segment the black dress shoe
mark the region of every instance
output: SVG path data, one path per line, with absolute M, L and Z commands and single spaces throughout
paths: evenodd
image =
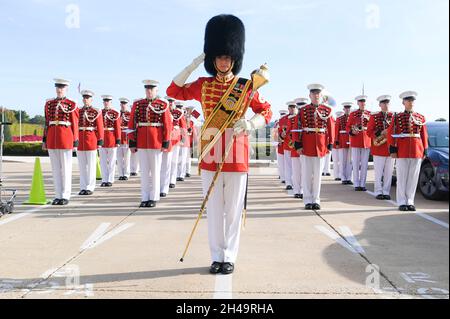
M 127 181 L 130 179 L 126 176 L 123 176 L 123 181 Z
M 355 191 L 361 191 L 361 187 L 355 187 Z
M 160 193 L 160 197 L 164 198 L 168 196 L 167 195 L 166 193 Z
M 175 184 L 171 184 L 170 183 L 169 188 L 173 189 L 177 186 Z
M 186 178 L 190 178 L 191 176 L 192 175 L 188 173 L 185 175 Z
M 406 205 L 401 205 L 399 208 L 400 211 L 408 211 L 408 206 Z
M 142 207 L 147 207 L 147 205 L 148 201 L 142 201 L 139 207 L 144 208 Z
M 156 206 L 156 202 L 154 201 L 148 201 L 146 205 L 146 207 L 147 207 L 151 208 Z
M 179 176 L 176 180 L 180 182 L 184 182 L 184 178 L 180 177 Z
M 218 262 L 213 262 L 212 265 L 211 265 L 209 270 L 211 274 L 217 274 L 221 272 L 222 270 L 222 263 Z
M 347 181 L 347 185 L 352 185 L 355 184 L 351 181 Z
M 325 173 L 322 173 L 322 176 L 325 176 Z
M 59 205 L 59 203 L 60 199 L 55 199 L 53 200 L 51 205 Z
M 123 176 L 121 176 L 117 179 L 120 181 L 124 180 L 123 179 Z
M 315 203 L 312 205 L 312 209 L 315 210 L 321 210 L 321 206 L 319 204 Z
M 134 172 L 129 175 L 133 177 L 137 176 L 137 173 Z
M 291 185 L 287 185 L 289 186 L 286 186 L 286 190 L 293 190 L 293 187 Z
M 106 182 L 106 187 L 111 187 L 114 185 L 112 183 L 108 182 L 107 184 Z
M 385 201 L 386 200 L 391 200 L 391 196 L 389 195 L 383 195 Z
M 69 204 L 69 200 L 65 199 L 61 199 L 58 204 L 59 205 L 63 205 L 64 206 Z
M 331 173 L 326 173 L 325 176 L 331 176 Z
M 360 187 L 360 188 L 362 192 L 366 192 L 367 190 L 367 188 L 365 187 Z
M 341 179 L 339 178 L 335 178 L 335 181 L 341 181 Z
M 102 182 L 100 186 L 101 187 L 106 187 L 106 183 Z
M 92 195 L 93 195 L 93 191 L 87 190 L 85 191 L 85 195 L 89 196 Z
M 306 204 L 305 207 L 306 210 L 312 210 L 313 208 L 313 204 Z
M 86 195 L 86 190 L 82 190 L 77 194 L 80 195 Z
M 416 211 L 416 207 L 413 205 L 409 205 L 407 206 L 408 210 L 409 211 Z
M 384 195 L 380 194 L 376 196 L 376 199 L 379 200 L 384 200 L 385 199 Z
M 295 193 L 294 198 L 299 199 L 303 198 L 302 197 L 301 194 L 296 194 Z
M 234 271 L 234 265 L 235 264 L 226 262 L 222 264 L 222 269 L 221 273 L 226 275 L 228 274 L 232 274 Z
M 287 183 L 285 181 L 281 181 L 282 185 L 283 184 Z

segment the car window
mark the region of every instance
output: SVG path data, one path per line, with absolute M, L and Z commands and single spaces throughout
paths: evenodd
M 449 126 L 442 126 L 428 127 L 429 145 L 430 147 L 441 148 L 448 148 L 449 146 Z

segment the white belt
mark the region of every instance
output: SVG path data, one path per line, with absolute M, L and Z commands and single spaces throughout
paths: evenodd
M 51 121 L 50 120 L 49 125 L 58 125 L 71 126 L 71 122 L 63 121 Z
M 128 127 L 121 127 L 122 130 L 124 130 L 128 129 Z
M 348 132 L 344 130 L 338 132 L 341 134 L 348 134 Z
M 149 123 L 145 122 L 147 123 L 140 122 L 142 123 L 138 123 L 138 127 L 160 127 L 164 125 L 161 123 Z
M 113 131 L 116 129 L 114 128 L 106 128 L 104 130 L 109 131 Z
M 421 137 L 420 134 L 396 134 L 391 136 L 394 138 L 405 138 L 409 137 L 414 138 L 419 138 Z
M 93 127 L 79 127 L 79 131 L 93 131 L 96 129 Z
M 326 132 L 326 129 L 324 128 L 304 128 L 303 131 L 306 132 L 324 133 Z
M 180 129 L 180 126 L 176 125 L 175 127 L 174 125 L 174 129 Z

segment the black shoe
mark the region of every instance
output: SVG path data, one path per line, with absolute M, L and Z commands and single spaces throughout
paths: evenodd
M 168 196 L 167 195 L 166 193 L 160 193 L 160 197 L 164 198 Z
M 61 199 L 58 204 L 59 205 L 63 205 L 64 206 L 69 204 L 69 200 L 65 199 Z
M 408 206 L 406 205 L 401 205 L 399 208 L 400 211 L 408 211 Z
M 295 193 L 294 198 L 299 199 L 303 198 L 302 197 L 302 195 L 300 194 L 296 194 Z
M 389 195 L 383 195 L 384 200 L 391 200 L 391 196 Z
M 355 187 L 355 191 L 361 191 L 361 187 Z
M 347 185 L 353 185 L 355 184 L 351 181 L 347 181 Z
M 321 206 L 319 204 L 315 203 L 316 204 L 312 204 L 312 209 L 315 210 L 321 210 Z
M 107 184 L 106 182 L 106 187 L 111 187 L 114 185 L 112 183 L 108 182 Z
M 341 181 L 341 178 L 335 178 L 335 181 Z
M 146 207 L 147 207 L 151 208 L 156 206 L 156 202 L 154 201 L 148 201 L 146 205 Z
M 416 211 L 416 207 L 413 205 L 409 205 L 407 206 L 408 210 L 409 211 Z
M 126 176 L 123 176 L 123 181 L 127 181 L 130 179 Z
M 142 201 L 139 207 L 144 208 L 142 207 L 147 207 L 147 205 L 148 201 Z
M 120 181 L 124 180 L 123 179 L 123 176 L 121 176 L 117 179 Z
M 212 265 L 211 265 L 209 270 L 211 274 L 217 274 L 221 272 L 222 270 L 222 263 L 218 262 L 213 262 Z
M 285 181 L 281 181 L 282 185 L 283 184 L 287 183 Z
M 185 175 L 186 178 L 190 178 L 191 176 L 192 175 L 188 173 Z
M 232 274 L 234 271 L 234 265 L 235 264 L 226 262 L 222 264 L 222 269 L 221 273 L 226 275 L 228 274 Z
M 313 210 L 313 204 L 306 204 L 305 206 L 305 210 Z
M 342 181 L 342 185 L 348 185 L 348 181 Z
M 286 188 L 286 190 L 293 190 L 293 187 L 290 185 L 289 184 Z
M 322 176 L 325 176 L 325 173 L 322 173 Z
M 384 200 L 385 199 L 384 195 L 380 194 L 376 196 L 376 199 L 379 200 Z
M 331 173 L 326 173 L 325 176 L 331 176 Z
M 101 187 L 107 187 L 105 182 L 102 182 L 100 186 Z
M 175 184 L 171 184 L 170 183 L 169 188 L 173 189 L 177 186 Z
M 86 195 L 86 190 L 82 190 L 77 194 L 80 195 Z
M 93 191 L 87 190 L 85 191 L 85 195 L 89 196 L 92 195 L 93 195 Z
M 134 173 L 134 172 L 129 175 L 133 177 L 137 176 L 137 173 Z
M 179 176 L 176 180 L 179 182 L 184 182 L 184 178 L 180 177 Z
M 59 203 L 60 199 L 54 199 L 52 203 L 50 204 L 53 205 L 59 205 Z
M 365 187 L 360 187 L 360 188 L 362 192 L 366 192 L 367 190 L 367 188 Z

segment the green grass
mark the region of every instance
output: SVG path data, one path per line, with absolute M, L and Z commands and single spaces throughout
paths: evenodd
M 27 135 L 34 135 L 34 132 L 36 129 L 38 137 L 43 135 L 43 126 L 36 124 L 22 124 L 22 136 Z M 14 123 L 11 127 L 11 136 L 19 136 L 20 134 L 20 130 L 19 125 L 18 123 Z

